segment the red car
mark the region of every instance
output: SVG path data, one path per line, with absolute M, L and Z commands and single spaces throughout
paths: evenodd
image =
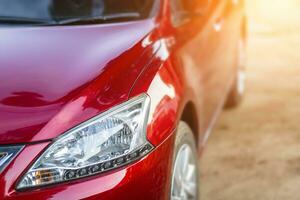
M 112 200 L 127 199 L 136 200 L 199 199 L 198 158 L 212 127 L 224 105 L 231 106 L 237 105 L 243 93 L 244 85 L 243 55 L 246 33 L 246 22 L 243 10 L 244 4 L 241 0 L 27 0 L 0 0 L 0 186 L 0 199 L 18 200 L 59 199 L 91 199 Z

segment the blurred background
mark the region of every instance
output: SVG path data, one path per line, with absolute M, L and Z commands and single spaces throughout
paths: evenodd
M 300 200 L 300 194 L 300 101 L 300 0 L 247 0 L 247 11 L 249 22 L 249 40 L 247 50 L 248 85 L 246 99 L 238 109 L 224 112 L 216 128 L 213 132 L 201 161 L 202 175 L 202 199 L 209 200 Z

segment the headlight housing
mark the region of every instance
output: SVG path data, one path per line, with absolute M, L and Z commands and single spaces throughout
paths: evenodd
M 22 189 L 52 184 L 67 181 L 97 174 L 125 165 L 143 157 L 154 148 L 147 140 L 146 135 L 146 128 L 149 111 L 150 100 L 148 96 L 144 94 L 116 107 L 78 126 L 64 134 L 52 143 L 23 177 L 19 183 L 16 189 Z

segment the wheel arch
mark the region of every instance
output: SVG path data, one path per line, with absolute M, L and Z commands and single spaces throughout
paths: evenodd
M 192 131 L 196 141 L 197 141 L 197 147 L 198 147 L 200 136 L 200 124 L 199 117 L 197 113 L 197 110 L 195 104 L 191 101 L 190 101 L 185 104 L 183 111 L 181 115 L 180 120 L 183 121 L 188 124 Z

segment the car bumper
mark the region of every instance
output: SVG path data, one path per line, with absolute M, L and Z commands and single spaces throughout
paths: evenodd
M 155 200 L 153 199 L 164 200 L 169 199 L 170 176 L 172 163 L 172 157 L 174 141 L 174 134 L 170 137 L 157 147 L 148 155 L 141 160 L 126 167 L 101 175 L 78 180 L 67 183 L 59 184 L 28 191 L 16 191 L 15 189 L 16 181 L 9 182 L 15 175 L 13 174 L 21 170 L 24 166 L 23 172 L 26 167 L 24 156 L 30 152 L 35 152 L 37 156 L 39 151 L 38 148 L 46 145 L 39 146 L 35 146 L 36 149 L 25 149 L 8 168 L 3 173 L 0 178 L 0 199 L 30 200 L 35 199 L 62 199 L 66 200 L 71 199 L 94 199 L 109 200 L 132 199 Z

